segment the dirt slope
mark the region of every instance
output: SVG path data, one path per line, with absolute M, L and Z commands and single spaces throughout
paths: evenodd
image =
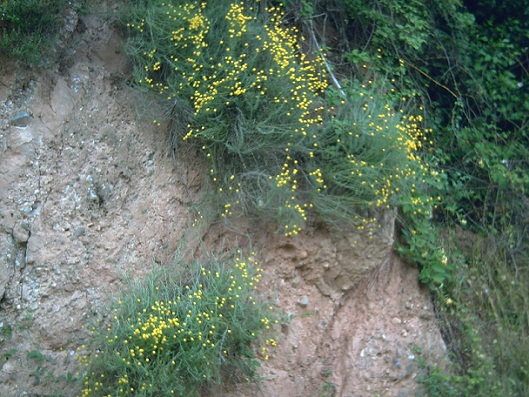
M 168 262 L 183 238 L 189 233 L 194 215 L 187 209 L 199 199 L 203 186 L 204 166 L 191 150 L 180 150 L 176 155 L 167 149 L 168 135 L 166 125 L 156 126 L 150 120 L 163 112 L 122 82 L 127 69 L 120 36 L 102 18 L 84 17 L 81 29 L 75 29 L 77 18 L 72 21 L 72 47 L 57 70 L 41 72 L 28 71 L 5 61 L 0 66 L 0 396 L 22 396 L 75 395 L 76 386 L 71 380 L 76 370 L 75 353 L 87 331 L 82 327 L 92 318 L 105 316 L 104 303 L 109 295 L 120 289 L 120 275 L 127 270 L 140 277 L 147 269 Z M 294 240 L 257 230 L 250 222 L 234 224 L 229 232 L 222 224 L 212 225 L 202 238 L 212 248 L 247 243 L 249 234 L 266 273 L 262 290 L 292 318 L 280 328 L 279 345 L 268 362 L 263 362 L 262 383 L 210 390 L 207 395 L 246 396 L 408 396 L 421 392 L 416 382 L 417 360 L 412 346 L 419 346 L 438 361 L 445 353 L 427 294 L 417 283 L 417 271 L 393 257 L 393 219 L 389 214 L 380 233 L 371 236 L 351 233 L 345 235 L 314 226 Z M 188 252 L 195 251 L 197 239 L 186 241 Z M 150 116 L 137 117 L 140 110 Z

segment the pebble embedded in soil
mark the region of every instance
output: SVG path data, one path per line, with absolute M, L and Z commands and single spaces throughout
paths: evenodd
M 299 305 L 302 307 L 307 307 L 309 303 L 309 298 L 307 296 L 303 296 L 301 300 L 299 301 Z

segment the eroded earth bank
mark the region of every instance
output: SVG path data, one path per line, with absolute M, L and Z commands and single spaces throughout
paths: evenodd
M 168 263 L 183 240 L 189 256 L 198 251 L 200 240 L 212 251 L 236 244 L 243 247 L 250 243 L 265 271 L 262 290 L 291 320 L 278 328 L 278 346 L 260 369 L 261 383 L 209 390 L 210 395 L 239 396 L 411 396 L 421 394 L 418 378 L 417 347 L 428 357 L 438 363 L 446 354 L 427 292 L 417 283 L 417 270 L 393 255 L 394 219 L 388 215 L 380 232 L 372 236 L 352 233 L 342 234 L 314 224 L 297 238 L 287 239 L 242 220 L 228 228 L 217 222 L 198 235 L 191 233 L 194 213 L 189 209 L 197 203 L 205 187 L 205 167 L 193 149 L 183 147 L 176 152 L 169 150 L 167 125 L 155 126 L 151 120 L 164 112 L 125 84 L 128 71 L 120 37 L 103 18 L 83 17 L 83 29 L 76 29 L 77 19 L 73 18 L 71 43 L 76 44 L 56 69 L 37 72 L 25 69 L 14 63 L 0 62 L 0 292 L 0 396 L 75 396 L 76 351 L 87 334 L 85 326 L 95 318 L 104 317 L 107 298 L 121 289 L 121 276 L 128 271 L 140 279 L 150 268 Z

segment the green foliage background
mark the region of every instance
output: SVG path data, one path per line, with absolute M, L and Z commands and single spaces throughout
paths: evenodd
M 78 7 L 80 2 L 73 2 L 68 0 L 1 0 L 0 5 L 0 55 L 11 55 L 27 64 L 32 65 L 38 64 L 43 60 L 42 56 L 46 50 L 55 49 L 54 45 L 57 39 L 59 31 L 63 24 L 66 11 L 69 7 L 73 7 L 75 3 Z

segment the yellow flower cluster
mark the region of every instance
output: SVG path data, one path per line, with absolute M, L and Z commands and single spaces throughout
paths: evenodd
M 188 3 L 179 5 L 164 4 L 168 20 L 175 21 L 170 40 L 172 48 L 167 49 L 165 58 L 147 51 L 143 53 L 145 77 L 140 82 L 172 99 L 176 96 L 187 96 L 194 110 L 194 123 L 189 125 L 183 140 L 198 139 L 204 141 L 203 149 L 207 157 L 213 158 L 211 145 L 224 142 L 240 119 L 259 118 L 263 108 L 281 118 L 285 128 L 283 168 L 275 175 L 270 175 L 278 189 L 291 190 L 284 195 L 293 196 L 284 204 L 295 213 L 299 223 L 285 225 L 286 235 L 297 233 L 306 217 L 306 210 L 310 204 L 302 202 L 298 196 L 299 181 L 303 179 L 299 171 L 297 155 L 292 154 L 292 149 L 301 140 L 312 148 L 318 148 L 317 137 L 311 127 L 322 122 L 324 107 L 313 102 L 328 86 L 323 72 L 323 62 L 321 58 L 309 59 L 301 51 L 298 42 L 299 33 L 295 27 L 286 27 L 283 23 L 283 11 L 279 8 L 268 8 L 269 19 L 263 27 L 257 20 L 255 10 L 241 2 L 230 3 L 224 16 L 214 15 L 225 20 L 219 24 L 227 29 L 226 35 L 211 37 L 210 30 L 213 22 L 205 16 L 207 4 Z M 228 181 L 216 181 L 216 174 L 212 174 L 213 180 L 219 184 L 219 192 L 239 193 L 240 180 L 238 175 Z M 163 68 L 170 68 L 175 79 L 168 84 L 156 81 Z M 224 203 L 223 217 L 231 216 L 238 201 Z M 253 27 L 260 25 L 260 34 L 254 34 L 250 29 L 251 22 Z M 223 132 L 218 130 L 220 125 L 225 125 Z M 168 93 L 167 86 L 174 90 Z M 138 30 L 146 28 L 142 24 Z
M 226 17 L 227 20 L 230 21 L 230 27 L 228 31 L 230 38 L 240 37 L 247 32 L 247 22 L 255 18 L 244 15 L 244 3 L 238 3 L 240 4 L 232 3 Z
M 427 134 L 432 131 L 421 128 L 422 116 L 409 116 L 405 118 L 399 113 L 392 110 L 389 105 L 384 105 L 384 111 L 374 115 L 366 102 L 362 108 L 364 115 L 360 116 L 361 126 L 355 122 L 345 138 L 337 138 L 336 145 L 342 145 L 342 140 L 350 140 L 349 147 L 356 148 L 357 154 L 348 154 L 347 158 L 350 168 L 350 175 L 356 182 L 350 186 L 358 185 L 359 190 L 366 192 L 365 195 L 373 197 L 368 204 L 374 207 L 382 207 L 389 208 L 396 203 L 392 200 L 396 197 L 408 197 L 409 203 L 415 206 L 418 212 L 424 211 L 424 208 L 434 202 L 433 198 L 424 199 L 418 196 L 418 184 L 427 183 L 427 179 L 432 179 L 429 165 L 424 164 L 419 152 L 423 148 L 423 143 L 428 141 Z M 317 180 L 320 184 L 324 182 L 321 176 Z M 357 148 L 365 148 L 364 152 Z

